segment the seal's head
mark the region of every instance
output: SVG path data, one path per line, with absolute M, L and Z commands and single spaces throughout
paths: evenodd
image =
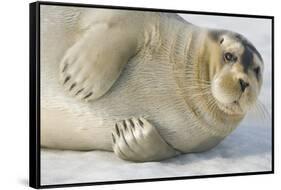
M 263 61 L 261 56 L 254 46 L 244 37 L 239 34 L 227 31 L 222 31 L 218 32 L 213 32 L 212 40 L 219 48 L 218 56 L 216 61 L 210 62 L 209 68 L 209 75 L 211 83 L 211 91 L 213 96 L 216 101 L 219 108 L 224 112 L 230 115 L 244 115 L 256 101 L 261 88 L 262 83 Z

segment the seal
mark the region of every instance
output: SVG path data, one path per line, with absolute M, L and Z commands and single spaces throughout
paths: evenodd
M 42 17 L 41 38 L 42 42 L 41 67 L 41 146 L 49 148 L 80 150 L 103 150 L 112 151 L 120 158 L 136 162 L 155 161 L 172 157 L 182 153 L 199 152 L 209 150 L 220 142 L 236 128 L 251 107 L 256 103 L 262 84 L 263 60 L 256 48 L 242 35 L 226 30 L 217 30 L 199 27 L 186 21 L 176 14 L 169 13 L 101 9 L 80 9 L 68 7 L 43 7 L 41 11 Z M 56 47 L 54 52 L 54 43 Z

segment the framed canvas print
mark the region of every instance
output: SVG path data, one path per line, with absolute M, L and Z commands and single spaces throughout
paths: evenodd
M 273 76 L 274 58 L 274 18 L 270 16 L 169 10 L 48 2 L 36 2 L 30 4 L 30 186 L 37 188 L 166 180 L 273 173 L 274 169 Z

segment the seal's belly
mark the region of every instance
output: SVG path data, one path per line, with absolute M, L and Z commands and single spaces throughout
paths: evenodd
M 169 58 L 159 52 L 152 54 L 148 52 L 140 52 L 135 58 L 131 60 L 118 80 L 110 90 L 101 98 L 93 102 L 84 103 L 66 95 L 59 83 L 57 75 L 58 71 L 58 66 L 50 66 L 51 64 L 43 61 L 44 66 L 41 71 L 43 77 L 41 83 L 42 90 L 41 105 L 46 108 L 56 110 L 61 110 L 70 113 L 68 116 L 70 120 L 74 120 L 79 121 L 76 127 L 81 128 L 89 127 L 97 130 L 97 134 L 104 136 L 103 140 L 96 143 L 103 143 L 110 146 L 111 136 L 111 130 L 116 121 L 132 117 L 145 117 L 156 127 L 163 138 L 174 147 L 184 152 L 196 151 L 200 147 L 206 147 L 205 142 L 207 142 L 211 145 L 216 143 L 220 138 L 214 137 L 203 130 L 194 117 L 191 117 L 191 113 L 186 104 L 179 94 L 172 72 L 172 66 L 169 62 Z M 210 143 L 212 138 L 214 142 Z M 109 146 L 104 149 L 109 149 Z M 102 128 L 107 130 L 100 130 Z

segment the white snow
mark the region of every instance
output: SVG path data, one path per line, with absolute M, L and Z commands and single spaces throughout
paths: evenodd
M 272 102 L 271 89 L 272 85 L 271 76 L 271 20 L 267 19 L 242 18 L 215 16 L 191 15 L 182 15 L 186 20 L 200 26 L 232 30 L 240 33 L 247 37 L 256 47 L 262 55 L 265 64 L 264 81 L 264 85 L 259 99 L 265 106 L 269 113 L 269 117 L 264 118 L 260 111 L 251 113 L 235 131 L 214 149 L 203 153 L 191 154 L 182 155 L 171 159 L 159 162 L 135 163 L 124 161 L 117 158 L 114 154 L 109 152 L 95 151 L 84 152 L 48 150 L 41 149 L 41 181 L 42 185 L 106 181 L 155 178 L 185 176 L 246 172 L 271 171 L 271 137 L 271 110 Z

